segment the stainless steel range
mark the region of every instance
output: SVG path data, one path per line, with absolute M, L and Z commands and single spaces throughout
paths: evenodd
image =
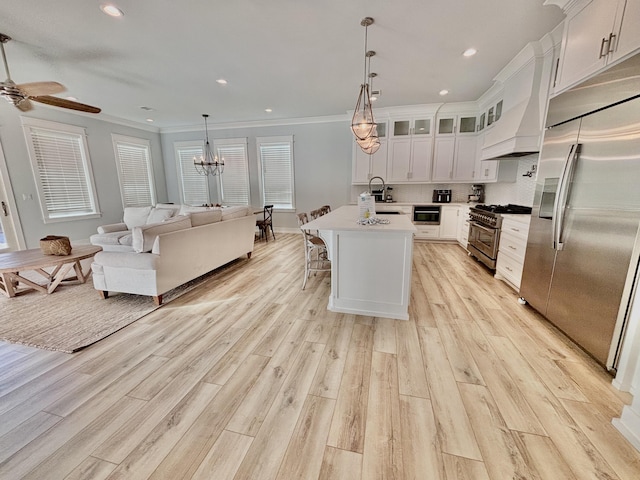
M 471 208 L 469 215 L 470 221 L 468 243 L 467 248 L 470 254 L 475 257 L 491 269 L 495 269 L 498 251 L 502 218 L 501 214 L 531 214 L 532 208 L 518 205 L 509 204 L 507 205 L 477 205 Z

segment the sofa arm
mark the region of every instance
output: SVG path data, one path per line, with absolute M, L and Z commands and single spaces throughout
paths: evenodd
M 126 224 L 124 223 L 118 223 L 114 224 L 110 224 L 97 227 L 98 234 L 102 234 L 114 232 L 127 231 L 128 229 Z
M 92 267 L 95 271 L 96 268 L 102 271 L 104 267 L 113 268 L 125 268 L 141 270 L 156 270 L 159 260 L 159 255 L 148 253 L 120 252 L 98 252 L 94 257 Z

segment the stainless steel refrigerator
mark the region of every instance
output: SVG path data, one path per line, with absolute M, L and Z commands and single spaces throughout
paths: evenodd
M 640 54 L 612 68 L 579 86 L 552 99 L 549 104 L 547 122 L 538 170 L 530 230 L 520 291 L 519 295 L 609 370 L 616 367 L 638 263 L 640 243 L 637 239 L 640 221 Z

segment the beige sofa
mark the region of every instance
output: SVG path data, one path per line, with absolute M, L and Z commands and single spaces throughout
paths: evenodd
M 152 296 L 156 304 L 162 304 L 162 295 L 172 289 L 236 259 L 245 254 L 250 258 L 254 243 L 256 218 L 248 207 L 233 207 L 218 209 L 200 209 L 178 215 L 179 207 L 171 207 L 175 214 L 160 222 L 146 223 L 125 230 L 127 223 L 109 225 L 99 228 L 99 233 L 91 237 L 91 244 L 103 246 L 103 251 L 95 255 L 92 267 L 94 288 L 98 290 L 103 298 L 107 298 L 109 292 L 120 292 Z M 129 220 L 125 210 L 125 220 Z

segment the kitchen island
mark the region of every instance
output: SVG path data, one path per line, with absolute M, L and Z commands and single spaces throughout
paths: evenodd
M 341 207 L 304 225 L 306 230 L 317 230 L 319 235 L 326 242 L 331 266 L 331 290 L 328 306 L 330 311 L 407 320 L 411 285 L 413 237 L 417 230 L 408 215 L 392 215 L 378 214 L 380 218 L 388 219 L 390 224 L 358 225 L 358 207 L 349 205 Z

